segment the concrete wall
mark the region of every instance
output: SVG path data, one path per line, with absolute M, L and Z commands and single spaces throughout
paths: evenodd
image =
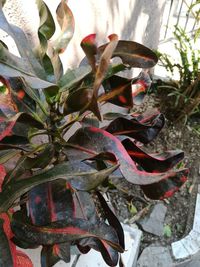
M 80 42 L 83 37 L 91 33 L 96 33 L 100 44 L 107 41 L 106 37 L 112 33 L 117 33 L 121 39 L 133 40 L 155 49 L 158 45 L 163 12 L 166 0 L 69 0 L 68 4 L 74 14 L 75 20 L 75 34 L 67 50 L 62 57 L 65 69 L 69 66 L 77 66 L 83 56 L 83 53 L 79 45 Z M 34 37 L 34 43 L 37 43 L 36 31 L 39 20 L 34 0 L 7 0 L 5 7 L 6 14 L 10 21 L 18 25 L 24 26 L 25 30 L 29 35 Z M 45 1 L 54 13 L 59 0 L 45 0 Z

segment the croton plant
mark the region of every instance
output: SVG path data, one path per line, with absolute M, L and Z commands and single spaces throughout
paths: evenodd
M 162 199 L 172 196 L 186 180 L 187 170 L 174 167 L 183 159 L 184 154 L 181 150 L 169 151 L 159 154 L 147 154 L 141 145 L 150 143 L 158 134 L 164 125 L 164 116 L 158 113 L 149 115 L 130 113 L 132 106 L 140 102 L 151 84 L 147 70 L 157 64 L 157 57 L 150 49 L 136 42 L 119 40 L 117 34 L 111 34 L 108 38 L 108 43 L 98 46 L 94 33 L 82 39 L 81 46 L 87 57 L 78 68 L 68 70 L 64 74 L 59 54 L 65 50 L 74 33 L 74 18 L 65 0 L 61 1 L 56 10 L 60 33 L 56 39 L 51 38 L 55 31 L 55 24 L 47 5 L 41 0 L 37 1 L 40 19 L 38 34 L 40 43 L 39 47 L 32 47 L 22 29 L 10 24 L 3 13 L 3 1 L 1 0 L 0 17 L 0 28 L 13 38 L 20 56 L 12 54 L 4 42 L 0 42 L 0 221 L 0 266 L 32 266 L 30 259 L 15 247 L 34 248 L 41 246 L 41 266 L 52 266 L 61 259 L 70 262 L 70 252 L 74 246 L 82 253 L 86 253 L 93 249 L 99 251 L 107 265 L 114 266 L 120 261 L 118 256 L 125 250 L 123 230 L 117 218 L 104 198 L 101 188 L 104 181 L 125 179 L 130 183 L 140 186 L 146 196 L 151 199 Z M 119 76 L 119 72 L 136 67 L 143 69 L 138 77 L 129 79 Z M 102 112 L 102 107 L 109 102 L 116 106 L 123 107 L 127 112 Z M 113 57 L 121 58 L 120 63 L 113 63 Z

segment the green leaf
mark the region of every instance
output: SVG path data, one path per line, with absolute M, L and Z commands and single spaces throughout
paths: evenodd
M 26 81 L 32 88 L 39 89 L 50 88 L 55 87 L 55 84 L 49 82 L 44 80 L 37 77 L 31 69 L 26 59 L 22 58 L 20 58 L 12 54 L 0 44 L 0 70 L 1 76 L 14 77 L 23 77 Z
M 102 175 L 102 171 L 105 176 L 105 170 L 99 171 L 92 169 L 88 171 L 86 168 L 84 163 L 78 162 L 73 164 L 70 162 L 66 162 L 57 165 L 50 170 L 44 171 L 41 173 L 25 179 L 17 181 L 11 181 L 6 184 L 3 191 L 0 194 L 0 213 L 7 210 L 12 205 L 14 201 L 22 195 L 27 192 L 34 187 L 40 184 L 58 179 L 62 179 L 69 180 L 75 177 L 85 177 L 86 182 L 93 180 L 93 181 L 98 180 Z M 115 166 L 108 168 L 111 173 L 119 166 L 115 164 Z
M 29 43 L 29 42 L 24 33 L 21 29 L 13 25 L 9 24 L 3 12 L 2 8 L 0 8 L 0 28 L 9 34 L 14 40 L 20 53 L 21 57 L 27 60 L 28 68 L 30 70 L 40 78 L 45 80 L 46 76 L 45 71 L 39 63 L 34 54 Z
M 55 24 L 52 16 L 50 11 L 48 7 L 45 3 L 45 2 L 41 0 L 37 0 L 37 4 L 39 12 L 40 21 L 40 25 L 38 30 L 38 34 L 42 34 L 46 39 L 47 40 L 49 40 L 53 35 L 55 31 Z
M 14 149 L 5 149 L 7 150 L 3 150 L 1 151 L 0 149 L 0 164 L 2 164 L 6 162 L 10 159 L 14 157 L 18 154 L 20 153 L 20 152 Z
M 67 71 L 63 76 L 58 83 L 59 87 L 61 87 L 60 90 L 60 92 L 62 92 L 66 91 L 75 86 L 82 81 L 85 77 L 89 75 L 91 71 L 92 70 L 90 66 L 81 66 L 72 70 L 67 70 Z
M 72 13 L 70 9 L 67 5 L 64 0 L 61 0 L 61 2 L 58 6 L 56 11 L 57 15 L 57 19 L 61 29 L 61 32 L 58 37 L 53 43 L 54 50 L 58 53 L 60 53 L 64 52 L 68 45 L 73 35 L 74 31 L 74 18 Z
M 170 226 L 169 225 L 165 225 L 164 227 L 164 231 L 163 229 L 164 233 L 163 231 L 165 237 L 166 237 L 170 238 L 172 234 L 172 231 Z

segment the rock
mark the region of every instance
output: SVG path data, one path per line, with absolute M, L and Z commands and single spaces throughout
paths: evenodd
M 167 211 L 167 207 L 164 204 L 160 203 L 155 205 L 149 217 L 147 217 L 139 221 L 139 223 L 144 231 L 151 233 L 158 236 L 162 236 L 163 235 L 164 223 L 165 216 Z
M 172 267 L 173 265 L 173 261 L 168 248 L 167 247 L 163 247 L 155 246 L 152 245 L 144 249 L 138 261 L 137 266 L 138 267 Z

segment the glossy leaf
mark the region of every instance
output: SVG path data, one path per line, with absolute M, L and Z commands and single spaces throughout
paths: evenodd
M 8 117 L 10 117 L 16 114 L 17 111 L 18 113 L 18 108 L 16 104 L 13 100 L 13 98 L 11 94 L 11 89 L 9 84 L 7 80 L 2 77 L 0 77 L 0 81 L 2 84 L 1 89 L 2 87 L 4 91 L 0 93 L 0 112 L 1 116 Z
M 26 112 L 31 114 L 35 113 L 36 109 L 36 104 L 34 100 L 26 93 L 24 86 L 25 86 L 21 79 L 19 78 L 8 78 L 7 80 L 2 77 L 2 82 L 5 84 L 8 91 L 11 99 L 12 99 L 16 106 L 16 110 L 19 112 Z M 11 105 L 9 104 L 8 104 L 9 106 Z
M 0 141 L 6 137 L 8 137 L 12 135 L 15 135 L 16 133 L 14 129 L 15 125 L 17 125 L 17 123 L 28 124 L 29 124 L 29 128 L 31 126 L 35 127 L 39 128 L 38 127 L 43 129 L 43 125 L 28 114 L 24 113 L 18 113 L 12 117 L 8 119 L 4 118 L 5 117 L 0 117 Z M 22 131 L 25 131 L 25 135 L 24 136 L 27 136 L 26 128 L 23 128 Z M 21 131 L 20 135 L 23 136 L 23 135 Z
M 122 227 L 119 221 L 113 212 L 109 207 L 103 196 L 102 196 L 100 192 L 97 192 L 97 195 L 103 209 L 105 214 L 106 218 L 111 226 L 116 230 L 118 237 L 120 246 L 124 249 L 125 249 L 124 238 L 124 232 Z
M 37 149 L 33 150 L 32 155 L 29 151 L 29 156 L 25 155 L 20 157 L 16 164 L 16 165 L 7 176 L 6 182 L 10 181 L 12 179 L 18 180 L 21 176 L 27 172 L 32 170 L 35 169 L 45 168 L 51 161 L 54 155 L 54 148 L 52 144 L 47 144 L 42 151 L 35 156 L 33 157 L 34 153 L 35 155 L 37 151 Z
M 177 171 L 176 175 L 172 176 L 169 176 L 168 179 L 164 179 L 162 180 L 158 183 L 154 183 L 150 185 L 146 185 L 141 187 L 147 197 L 153 199 L 159 199 L 161 200 L 167 198 L 172 197 L 175 192 L 179 190 L 182 185 L 187 181 L 188 171 L 189 170 L 184 170 L 182 171 Z
M 97 53 L 96 36 L 96 34 L 91 34 L 87 36 L 81 41 L 81 47 L 86 55 L 88 62 L 92 68 L 92 69 L 95 74 L 96 70 L 96 59 L 95 57 Z
M 107 78 L 103 84 L 105 90 L 105 94 L 99 96 L 98 100 L 101 102 L 107 101 L 111 103 L 122 107 L 131 108 L 133 105 L 132 95 L 131 80 L 129 79 L 123 78 L 119 76 L 113 75 L 108 80 Z
M 89 110 L 93 112 L 100 121 L 101 119 L 101 115 L 99 110 L 97 101 L 93 98 L 93 90 L 91 89 L 84 88 L 77 90 L 70 94 L 65 103 L 64 110 L 64 114 L 66 115 L 76 111 L 85 112 L 83 111 Z
M 113 53 L 112 57 L 120 57 L 123 63 L 131 67 L 146 68 L 150 68 L 154 66 L 157 63 L 158 59 L 155 53 L 151 50 L 143 45 L 140 44 L 132 41 L 129 41 L 119 40 L 118 44 L 114 52 Z M 98 50 L 100 54 L 104 51 L 108 44 L 106 44 L 99 47 Z
M 37 0 L 38 10 L 39 10 L 40 24 L 38 30 L 38 34 L 40 39 L 40 43 L 42 41 L 41 38 L 41 34 L 47 40 L 49 40 L 53 35 L 55 31 L 55 24 L 52 16 L 48 7 L 45 3 L 45 2 L 41 0 Z
M 164 125 L 165 119 L 162 113 L 158 115 L 157 114 L 152 116 L 150 117 L 152 118 L 148 118 L 148 121 L 144 121 L 145 119 L 141 122 L 136 119 L 130 119 L 130 120 L 123 117 L 120 117 L 114 120 L 106 127 L 105 128 L 106 131 L 115 135 L 125 135 L 135 139 L 145 144 L 146 144 L 153 140 L 158 134 L 163 127 Z
M 23 222 L 19 219 L 20 214 L 16 213 L 13 217 L 11 226 L 14 233 L 16 237 L 31 243 L 49 245 L 56 243 L 70 242 L 84 238 L 90 237 L 94 237 L 104 242 L 118 251 L 123 253 L 123 249 L 119 246 L 118 242 L 117 237 L 114 230 L 104 223 L 103 222 L 96 225 L 91 225 L 91 223 L 86 220 L 77 218 L 77 219 L 68 218 L 68 220 L 63 220 L 52 223 L 48 225 L 39 227 L 40 226 L 34 226 L 30 224 Z M 111 232 L 115 238 L 111 240 L 108 238 L 111 236 Z M 29 234 L 31 231 L 32 235 Z
M 31 220 L 34 225 L 42 226 L 54 221 L 65 219 L 69 217 L 73 218 L 74 210 L 73 211 L 74 206 L 73 199 L 71 189 L 68 189 L 65 181 L 61 180 L 51 183 L 46 183 L 38 186 L 32 189 L 28 194 L 28 203 Z
M 65 103 L 64 112 L 64 114 L 69 114 L 73 112 L 78 111 L 86 110 L 90 104 L 90 103 L 92 99 L 93 93 L 92 89 L 90 89 L 84 88 L 86 89 L 81 89 L 77 90 L 69 95 Z
M 133 103 L 137 105 L 141 104 L 144 98 L 144 97 L 148 91 L 151 85 L 151 81 L 150 77 L 147 72 L 143 71 L 142 71 L 136 79 L 132 80 L 132 85 L 131 83 L 132 91 L 132 95 Z
M 41 89 L 55 87 L 55 84 L 51 83 L 36 76 L 32 70 L 30 68 L 26 58 L 20 58 L 12 54 L 0 44 L 0 70 L 1 76 L 14 77 L 23 77 L 29 85 L 33 88 L 37 89 Z
M 41 253 L 41 267 L 49 267 L 53 266 L 52 267 L 59 261 L 60 261 L 60 257 L 57 254 L 57 245 L 53 245 L 55 246 L 43 246 Z
M 57 15 L 57 19 L 61 29 L 61 32 L 58 37 L 53 43 L 54 50 L 59 53 L 60 53 L 64 52 L 68 45 L 73 35 L 74 31 L 74 24 L 75 24 L 73 15 L 70 9 L 64 0 L 61 0 L 60 4 L 58 6 L 56 11 Z
M 146 72 L 142 71 L 137 77 L 133 79 L 129 79 L 114 75 L 104 81 L 103 86 L 104 84 L 105 94 L 101 95 L 98 100 L 101 102 L 106 101 L 122 107 L 130 108 L 134 105 L 132 104 L 137 104 L 141 103 L 145 95 L 151 84 L 151 81 L 149 76 Z
M 37 60 L 31 49 L 29 45 L 29 42 L 24 33 L 21 29 L 13 25 L 9 24 L 2 10 L 2 8 L 0 8 L 0 25 L 1 29 L 8 33 L 14 40 L 16 44 L 20 54 L 23 59 L 27 59 L 27 66 L 28 66 L 27 70 L 31 71 L 35 74 L 40 78 L 45 80 L 46 77 L 44 69 L 42 67 Z M 2 59 L 2 55 L 1 53 L 1 57 Z
M 90 74 L 91 70 L 92 70 L 90 66 L 81 66 L 72 70 L 67 70 L 67 71 L 62 77 L 58 83 L 60 87 L 60 92 L 63 92 L 68 90 L 72 87 L 76 86 L 86 77 Z
M 73 178 L 77 176 L 80 177 L 85 177 L 85 182 L 87 187 L 87 180 L 91 181 L 91 180 L 95 181 L 102 177 L 102 173 L 106 176 L 113 172 L 117 166 L 112 167 L 108 168 L 105 175 L 105 170 L 101 171 L 97 171 L 92 168 L 89 172 L 86 168 L 84 163 L 79 162 L 76 164 L 72 164 L 68 162 L 64 162 L 66 163 L 59 164 L 49 170 L 45 171 L 41 173 L 28 178 L 16 181 L 12 181 L 12 180 L 5 185 L 4 189 L 0 195 L 0 212 L 7 210 L 11 206 L 14 201 L 22 195 L 27 192 L 34 187 L 40 184 L 58 179 L 63 179 L 68 180 Z
M 101 84 L 105 76 L 109 66 L 110 62 L 110 60 L 116 47 L 118 43 L 118 36 L 115 34 L 113 34 L 109 36 L 110 41 L 108 45 L 105 48 L 100 58 L 100 60 L 95 76 L 94 87 L 93 85 L 94 97 L 97 98 L 98 96 L 98 91 Z
M 72 156 L 86 157 L 88 158 L 88 154 L 93 155 L 101 153 L 103 151 L 108 151 L 114 154 L 120 165 L 119 168 L 123 176 L 130 182 L 134 184 L 143 185 L 151 184 L 157 182 L 164 179 L 168 179 L 168 177 L 172 177 L 176 176 L 176 171 L 171 171 L 164 173 L 151 173 L 139 170 L 138 169 L 135 163 L 128 154 L 128 153 L 118 138 L 117 138 L 108 132 L 104 130 L 93 127 L 86 127 L 78 130 L 69 140 L 70 147 L 74 146 L 76 150 L 72 151 L 69 150 L 68 153 L 69 158 Z M 77 154 L 78 152 L 79 149 L 79 155 Z M 182 172 L 182 170 L 179 171 Z
M 179 162 L 184 158 L 184 154 L 182 150 L 167 151 L 163 153 L 157 154 L 148 154 L 136 145 L 129 139 L 126 139 L 121 142 L 127 151 L 130 157 L 144 169 L 145 171 L 150 172 L 155 172 L 153 173 L 159 172 L 163 172 L 167 171 L 172 168 Z

